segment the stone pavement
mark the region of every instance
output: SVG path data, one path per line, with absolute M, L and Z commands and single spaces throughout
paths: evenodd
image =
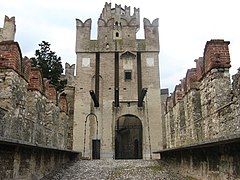
M 168 167 L 162 162 L 155 160 L 82 160 L 66 165 L 57 171 L 51 174 L 46 177 L 42 180 L 121 180 L 125 179 L 132 180 L 158 180 L 156 179 L 165 180 L 183 180 L 189 178 L 184 177 L 177 173 L 170 171 Z

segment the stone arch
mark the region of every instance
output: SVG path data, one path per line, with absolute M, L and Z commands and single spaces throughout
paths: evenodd
M 143 147 L 142 149 L 143 133 L 143 128 L 141 120 L 136 116 L 131 114 L 125 114 L 127 115 L 123 115 L 118 118 L 115 124 L 115 159 L 142 159 L 142 153 Z

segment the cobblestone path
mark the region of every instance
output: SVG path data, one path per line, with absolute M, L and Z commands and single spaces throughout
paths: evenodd
M 171 172 L 167 166 L 160 162 L 155 160 L 82 160 L 69 164 L 58 170 L 57 172 L 53 173 L 47 177 L 43 178 L 43 180 L 121 180 L 125 179 L 130 180 L 158 180 L 156 179 L 165 180 L 182 180 L 187 179 L 180 175 L 175 173 Z

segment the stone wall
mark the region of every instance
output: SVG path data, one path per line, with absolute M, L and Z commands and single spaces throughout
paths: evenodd
M 181 84 L 177 85 L 171 96 L 167 98 L 165 109 L 164 121 L 165 123 L 163 128 L 166 135 L 164 140 L 165 144 L 165 149 L 162 155 L 166 155 L 168 151 L 174 150 L 178 153 L 182 153 L 184 148 L 196 149 L 200 148 L 204 145 L 206 156 L 208 159 L 208 163 L 212 160 L 211 149 L 205 148 L 211 146 L 218 149 L 221 156 L 217 157 L 220 161 L 225 155 L 229 158 L 234 158 L 231 154 L 231 147 L 227 153 L 221 153 L 226 150 L 217 146 L 218 143 L 225 144 L 231 142 L 236 142 L 240 136 L 239 120 L 239 88 L 240 72 L 233 76 L 232 87 L 231 84 L 229 71 L 230 65 L 230 57 L 228 49 L 229 42 L 222 40 L 210 40 L 206 44 L 203 58 L 196 59 L 196 68 L 190 69 L 187 72 L 185 78 L 181 80 Z M 183 161 L 186 156 L 178 156 L 180 162 Z M 232 175 L 232 173 L 227 169 L 225 173 Z M 207 169 L 210 173 L 210 164 L 208 164 Z M 216 166 L 221 166 L 224 164 L 217 164 Z M 194 158 L 194 153 L 190 155 Z M 191 161 L 187 161 L 187 163 L 192 163 Z M 233 168 L 237 168 L 235 165 Z
M 223 119 L 228 119 L 231 123 L 233 127 L 236 127 L 234 123 L 239 118 L 233 108 L 237 105 L 238 102 L 232 100 L 236 95 L 232 89 L 231 86 L 229 70 L 230 66 L 230 58 L 228 50 L 228 42 L 221 40 L 212 40 L 207 42 L 204 53 L 204 57 L 196 60 L 197 67 L 188 70 L 185 78 L 181 80 L 181 84 L 177 85 L 171 96 L 167 98 L 166 105 L 165 123 L 166 131 L 166 148 L 174 148 L 198 142 L 210 141 L 214 139 L 220 138 L 237 133 L 235 129 L 230 131 L 231 127 L 226 128 L 226 122 L 223 122 Z M 237 80 L 234 80 L 235 85 Z
M 67 140 L 66 130 L 68 129 L 69 120 L 67 107 L 66 94 L 59 95 L 59 106 L 56 105 L 56 101 L 57 96 L 55 88 L 47 82 L 43 80 L 41 70 L 37 68 L 31 68 L 28 75 L 24 74 L 21 64 L 24 64 L 20 54 L 18 44 L 15 42 L 0 42 L 0 52 L 2 56 L 0 66 L 0 72 L 1 92 L 0 96 L 1 102 L 1 108 L 5 110 L 5 114 L 1 120 L 1 136 L 7 138 L 22 140 L 31 143 L 51 146 L 61 148 L 66 148 Z M 23 77 L 30 77 L 27 79 Z
M 58 168 L 63 164 L 74 160 L 78 156 L 77 152 L 62 150 L 55 149 L 51 148 L 33 145 L 29 145 L 28 143 L 24 144 L 23 142 L 17 141 L 4 140 L 3 138 L 0 138 L 0 180 L 8 179 L 6 180 L 12 179 L 25 180 L 40 179 L 54 170 Z
M 184 174 L 190 179 L 211 180 L 215 180 L 240 179 L 240 170 L 239 166 L 240 154 L 239 155 L 240 147 L 240 142 L 231 142 L 233 143 L 221 144 L 215 144 L 211 146 L 207 147 L 202 146 L 191 148 L 186 148 L 164 151 L 161 154 L 161 159 L 169 164 L 171 168 L 179 171 L 179 173 Z M 195 177 L 191 179 L 190 177 Z
M 33 176 L 41 177 L 62 163 L 66 162 L 78 153 L 71 151 L 72 147 L 72 137 L 73 115 L 69 116 L 68 104 L 67 99 L 68 94 L 64 93 L 58 95 L 54 86 L 50 84 L 48 80 L 42 78 L 42 74 L 40 69 L 31 67 L 31 61 L 27 58 L 22 58 L 20 47 L 17 42 L 11 41 L 4 41 L 0 43 L 0 132 L 1 153 L 6 155 L 0 157 L 0 163 L 6 164 L 0 168 L 0 179 L 7 179 L 11 178 L 16 179 L 29 179 Z M 36 166 L 41 167 L 40 171 Z M 70 92 L 69 96 L 74 96 Z M 36 164 L 40 161 L 40 165 Z

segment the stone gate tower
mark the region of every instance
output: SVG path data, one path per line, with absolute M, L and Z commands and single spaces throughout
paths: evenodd
M 158 158 L 153 152 L 159 150 L 161 143 L 160 93 L 159 61 L 158 57 L 159 49 L 158 18 L 151 23 L 148 19 L 144 19 L 144 25 L 145 39 L 135 39 L 140 26 L 140 14 L 139 9 L 134 8 L 134 12 L 131 16 L 130 7 L 123 8 L 119 5 L 115 5 L 115 8 L 111 8 L 111 3 L 106 3 L 98 20 L 98 31 L 97 40 L 90 40 L 91 30 L 91 18 L 83 22 L 77 18 L 76 23 L 76 50 L 77 58 L 75 99 L 74 112 L 74 126 L 73 131 L 74 140 L 73 145 L 75 150 L 83 152 L 83 156 L 87 158 L 100 159 L 145 159 Z

